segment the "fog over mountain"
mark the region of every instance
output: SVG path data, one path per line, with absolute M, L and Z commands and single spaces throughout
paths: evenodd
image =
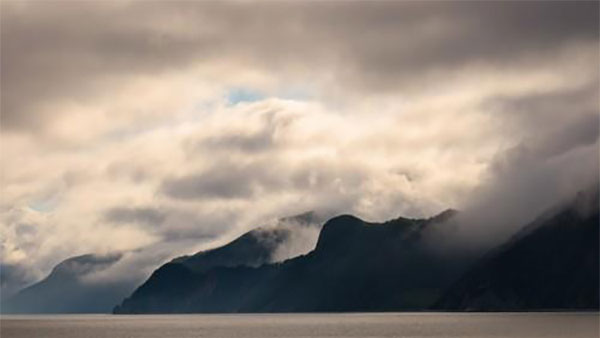
M 489 252 L 475 264 L 436 301 L 432 308 L 439 310 L 462 311 L 495 311 L 592 310 L 596 311 L 600 308 L 599 253 L 599 203 L 599 187 L 596 185 L 587 190 L 579 192 L 575 198 L 546 212 L 522 229 L 507 242 Z
M 438 252 L 484 252 L 506 241 L 548 209 L 565 202 L 597 182 L 599 167 L 599 4 L 595 1 L 473 1 L 321 2 L 142 2 L 2 1 L 0 15 L 1 52 L 0 133 L 0 293 L 2 300 L 52 274 L 53 268 L 65 260 L 90 254 L 101 257 L 118 253 L 122 258 L 92 275 L 107 282 L 123 276 L 141 283 L 158 267 L 178 257 L 221 247 L 251 230 L 312 209 L 322 216 L 321 224 L 335 215 L 350 214 L 370 224 L 403 217 L 423 220 L 450 208 L 461 211 L 452 225 L 428 229 L 422 235 Z M 307 253 L 318 234 L 315 227 L 303 227 L 293 235 L 295 245 L 277 246 L 268 263 Z
M 1 309 L 3 313 L 72 313 L 105 312 L 107 307 L 120 299 L 135 287 L 135 280 L 130 280 L 131 276 L 124 276 L 120 279 L 106 280 L 94 278 L 94 274 L 101 273 L 112 266 L 121 259 L 121 255 L 116 254 L 103 256 L 88 254 L 67 259 L 56 266 L 45 279 L 20 291 L 2 302 Z
M 599 284 L 599 188 L 596 184 L 567 202 L 548 210 L 501 245 L 482 254 L 467 247 L 460 251 L 455 248 L 452 252 L 437 250 L 435 244 L 444 245 L 446 241 L 440 237 L 434 239 L 426 235 L 429 231 L 451 227 L 460 215 L 452 209 L 430 219 L 415 219 L 399 218 L 382 223 L 369 223 L 350 215 L 335 216 L 324 224 L 315 247 L 309 253 L 275 264 L 255 264 L 264 257 L 265 247 L 257 247 L 250 233 L 222 248 L 175 260 L 160 267 L 113 311 L 117 314 L 150 313 L 293 312 L 440 311 L 597 311 L 600 305 Z
M 176 251 L 165 253 L 155 249 L 152 253 L 133 251 L 100 255 L 88 254 L 67 259 L 57 265 L 46 278 L 21 290 L 4 295 L 0 308 L 2 313 L 108 313 L 147 279 L 150 272 L 140 269 L 140 266 L 152 266 L 153 269 L 163 263 L 166 257 L 174 255 Z M 191 256 L 176 257 L 172 262 L 180 262 L 194 271 L 203 271 L 218 266 L 259 266 L 263 264 L 279 262 L 311 251 L 316 244 L 321 226 L 322 216 L 314 212 L 308 212 L 295 216 L 283 218 L 248 232 L 221 247 L 199 252 Z

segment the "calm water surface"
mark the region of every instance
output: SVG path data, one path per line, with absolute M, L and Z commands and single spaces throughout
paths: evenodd
M 576 314 L 538 314 L 534 313 L 520 314 L 444 314 L 430 313 L 424 314 L 387 313 L 383 314 L 281 314 L 241 315 L 146 315 L 128 316 L 94 315 L 20 316 L 2 316 L 0 322 L 1 338 L 39 338 L 43 337 L 58 338 L 143 338 L 234 337 L 304 337 L 308 338 L 325 337 L 492 337 L 595 337 L 599 337 L 600 316 L 596 313 Z

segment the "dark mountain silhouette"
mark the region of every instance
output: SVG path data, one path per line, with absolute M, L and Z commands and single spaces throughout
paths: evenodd
M 589 310 L 599 310 L 599 240 L 598 187 L 589 191 L 581 193 L 572 202 L 561 208 L 556 209 L 544 215 L 518 233 L 507 243 L 489 253 L 452 286 L 434 306 L 433 309 L 459 311 Z
M 85 278 L 92 274 L 100 272 L 121 260 L 121 255 L 117 254 L 105 255 L 98 255 L 88 254 L 70 258 L 57 265 L 45 279 L 26 288 L 4 301 L 2 307 L 2 313 L 80 313 L 109 312 L 112 306 L 135 288 L 135 284 L 131 281 L 106 281 L 99 283 Z
M 412 219 L 400 218 L 384 223 L 369 223 L 348 215 L 333 218 L 323 226 L 315 249 L 308 254 L 275 264 L 265 264 L 259 267 L 243 266 L 215 266 L 201 271 L 191 268 L 183 262 L 176 260 L 161 267 L 123 303 L 115 308 L 115 313 L 237 312 L 282 312 L 415 310 L 427 308 L 437 299 L 441 293 L 465 268 L 467 261 L 441 257 L 429 250 L 422 240 L 422 231 L 430 226 L 441 226 L 446 219 L 454 215 L 452 210 L 430 219 Z

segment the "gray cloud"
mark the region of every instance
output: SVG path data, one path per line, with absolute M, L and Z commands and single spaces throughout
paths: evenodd
M 451 248 L 483 250 L 503 242 L 522 227 L 549 210 L 560 207 L 563 203 L 571 202 L 578 193 L 596 188 L 600 182 L 598 175 L 600 171 L 598 116 L 588 116 L 552 134 L 547 135 L 543 142 L 522 143 L 497 156 L 491 164 L 487 179 L 464 201 L 462 213 L 448 227 L 439 227 L 433 231 L 438 244 L 444 242 Z M 440 243 L 439 238 L 445 238 Z
M 220 151 L 248 153 L 253 153 L 276 150 L 276 148 L 282 145 L 289 128 L 294 122 L 297 116 L 286 114 L 276 107 L 270 107 L 258 113 L 257 124 L 254 128 L 247 130 L 247 129 L 227 131 L 221 130 L 218 134 L 205 137 L 198 140 L 195 139 L 187 140 L 186 145 L 190 153 L 190 156 L 194 156 L 198 151 Z
M 240 150 L 244 152 L 254 152 L 267 149 L 273 146 L 272 134 L 267 131 L 263 131 L 256 133 L 252 133 L 244 135 L 224 135 L 216 137 L 212 137 L 207 140 L 204 145 L 208 148 L 222 148 L 234 150 Z
M 279 152 L 273 152 L 259 160 L 255 159 L 247 163 L 238 158 L 232 157 L 228 150 L 219 150 L 212 149 L 209 153 L 217 158 L 224 153 L 230 159 L 222 161 L 215 161 L 210 168 L 199 173 L 175 178 L 169 178 L 163 181 L 159 191 L 171 198 L 185 200 L 230 199 L 238 199 L 257 202 L 259 198 L 267 197 L 281 193 L 293 192 L 305 196 L 314 202 L 304 207 L 309 209 L 349 211 L 353 209 L 353 204 L 360 195 L 365 183 L 369 178 L 369 173 L 360 162 L 353 165 L 338 160 L 332 161 L 321 159 L 307 159 L 293 165 L 288 164 Z
M 555 90 L 524 94 L 520 93 L 508 96 L 499 95 L 481 103 L 489 113 L 502 116 L 502 127 L 514 134 L 512 141 L 514 145 L 497 154 L 488 165 L 484 179 L 462 202 L 458 207 L 463 211 L 453 223 L 435 230 L 433 234 L 437 244 L 444 242 L 451 248 L 484 250 L 502 242 L 526 224 L 531 222 L 541 214 L 572 200 L 580 192 L 592 189 L 599 185 L 600 159 L 600 116 L 598 112 L 600 71 L 589 69 L 595 73 L 594 81 L 565 90 Z
M 236 216 L 233 212 L 225 210 L 226 211 L 215 210 L 211 211 L 195 212 L 176 210 L 169 210 L 167 218 L 160 230 L 161 238 L 166 242 L 175 243 L 192 240 L 199 242 L 208 242 L 216 240 L 222 236 L 236 229 Z
M 545 137 L 547 132 L 554 132 L 565 125 L 571 124 L 573 119 L 590 119 L 597 118 L 598 108 L 597 97 L 600 90 L 600 81 L 598 77 L 600 70 L 588 69 L 596 75 L 593 81 L 579 85 L 575 85 L 571 88 L 557 90 L 543 91 L 537 93 L 519 94 L 507 96 L 501 95 L 491 98 L 484 103 L 485 108 L 496 114 L 500 114 L 504 116 L 509 128 L 529 131 L 534 130 L 538 132 L 532 136 Z M 543 121 L 544 125 L 540 127 L 540 121 Z M 571 81 L 576 83 L 577 78 Z
M 514 66 L 523 57 L 543 58 L 568 44 L 581 43 L 596 46 L 598 38 L 598 3 L 593 1 L 513 2 L 496 1 L 476 2 L 429 1 L 425 3 L 409 2 L 298 3 L 294 2 L 272 3 L 134 2 L 123 4 L 91 2 L 82 3 L 60 2 L 44 4 L 38 2 L 2 3 L 2 126 L 4 130 L 42 128 L 56 112 L 47 112 L 49 105 L 61 102 L 85 102 L 91 93 L 108 90 L 129 76 L 180 69 L 192 64 L 227 59 L 234 65 L 267 69 L 328 70 L 341 80 L 367 90 L 410 86 L 428 79 L 429 74 L 473 63 L 489 63 L 504 67 Z
M 117 224 L 124 223 L 131 223 L 143 227 L 146 231 L 154 234 L 160 237 L 161 241 L 168 242 L 175 242 L 183 240 L 196 240 L 200 242 L 214 240 L 219 236 L 231 230 L 235 220 L 231 212 L 224 212 L 216 210 L 191 212 L 184 209 L 171 207 L 159 204 L 143 207 L 117 207 L 106 210 L 103 215 L 103 221 Z
M 241 198 L 247 198 L 252 196 L 262 188 L 275 187 L 279 184 L 276 176 L 272 176 L 270 172 L 267 172 L 268 167 L 254 164 L 246 165 L 241 165 L 237 163 L 220 163 L 198 174 L 194 174 L 177 178 L 168 179 L 163 182 L 161 188 L 161 192 L 174 198 L 185 199 L 224 198 L 224 199 Z
M 137 223 L 155 226 L 162 224 L 165 220 L 166 217 L 164 213 L 158 210 L 151 208 L 131 208 L 117 207 L 106 211 L 104 219 L 109 222 L 122 223 Z

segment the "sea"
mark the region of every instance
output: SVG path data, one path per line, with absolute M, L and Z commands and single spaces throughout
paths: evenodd
M 234 314 L 146 315 L 54 315 L 0 316 L 0 338 L 11 338 L 175 338 L 207 337 L 212 338 L 258 337 L 262 338 L 279 337 L 317 338 L 324 337 L 409 337 L 413 338 L 458 337 L 464 338 L 469 337 L 520 337 L 524 338 L 545 337 L 596 338 L 600 336 L 600 315 L 595 313 L 401 313 L 330 313 L 326 314 Z

